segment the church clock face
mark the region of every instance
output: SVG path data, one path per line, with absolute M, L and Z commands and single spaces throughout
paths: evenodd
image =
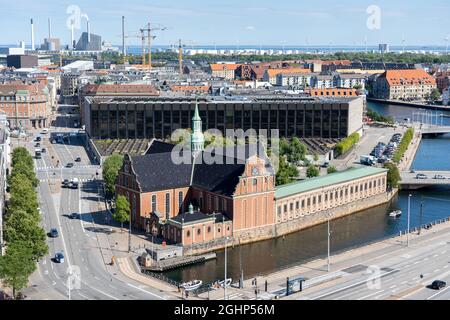
M 258 166 L 257 168 L 256 166 L 252 168 L 252 175 L 258 175 L 259 173 Z

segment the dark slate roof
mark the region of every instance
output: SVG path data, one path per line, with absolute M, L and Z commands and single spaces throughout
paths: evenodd
M 183 222 L 183 217 L 184 219 L 184 223 L 191 223 L 198 222 L 202 220 L 210 219 L 214 217 L 213 215 L 208 215 L 198 211 L 191 214 L 187 213 L 185 214 L 181 214 L 170 219 L 174 222 L 182 224 L 181 223 Z
M 227 157 L 227 149 L 220 148 L 216 150 L 208 149 L 196 156 L 194 169 L 190 163 L 182 164 L 175 164 L 172 160 L 171 152 L 155 152 L 168 147 L 166 143 L 155 140 L 152 144 L 154 148 L 155 153 L 151 152 L 143 156 L 137 156 L 130 158 L 133 164 L 133 168 L 137 176 L 137 180 L 141 186 L 142 192 L 148 192 L 183 187 L 195 186 L 209 191 L 227 196 L 233 196 L 240 177 L 244 174 L 246 159 L 256 154 L 266 160 L 266 169 L 273 171 L 265 153 L 257 152 L 258 148 L 250 148 L 247 146 L 232 147 L 235 149 L 234 157 Z M 185 153 L 186 159 L 191 159 L 190 153 Z M 242 157 L 235 157 L 242 154 L 246 155 Z M 245 150 L 245 154 L 239 152 Z
M 173 222 L 181 224 L 183 221 L 183 217 L 184 219 L 184 223 L 188 224 L 189 223 L 195 223 L 200 222 L 200 221 L 209 219 L 214 218 L 216 223 L 220 223 L 223 222 L 223 218 L 224 216 L 226 222 L 230 219 L 225 215 L 221 213 L 211 214 L 206 214 L 199 211 L 197 211 L 192 214 L 187 213 L 178 215 L 170 219 Z
M 148 148 L 145 153 L 146 154 L 151 154 L 162 153 L 171 152 L 175 146 L 174 144 L 164 142 L 159 140 L 153 139 L 150 143 L 149 147 Z
M 182 187 L 186 187 L 190 185 L 191 170 L 192 166 L 189 164 L 176 164 L 172 161 L 170 152 L 168 153 L 161 153 L 131 157 L 133 169 L 137 176 L 137 180 L 141 187 L 142 192 L 148 192 Z
M 239 177 L 244 173 L 245 168 L 245 164 L 233 158 L 228 158 L 220 155 L 216 155 L 212 158 L 221 159 L 214 163 L 209 164 L 208 159 L 209 153 L 203 151 L 196 159 L 192 184 L 194 186 L 201 187 L 215 193 L 221 194 L 227 196 L 232 196 L 239 181 Z

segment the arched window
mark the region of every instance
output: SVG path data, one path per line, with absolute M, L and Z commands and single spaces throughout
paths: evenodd
M 156 212 L 157 208 L 157 202 L 156 198 L 157 199 L 156 195 L 152 195 L 151 202 L 151 204 L 152 212 Z
M 183 193 L 181 190 L 178 195 L 179 209 L 179 213 L 180 213 L 184 212 L 183 205 Z
M 165 203 L 166 217 L 169 218 L 170 214 L 170 194 L 168 193 L 166 193 L 165 198 Z

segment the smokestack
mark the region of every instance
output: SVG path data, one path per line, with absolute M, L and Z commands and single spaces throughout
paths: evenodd
M 126 55 L 125 40 L 125 16 L 122 16 L 122 53 L 124 57 Z
M 51 20 L 52 19 L 48 18 L 48 39 L 51 39 Z
M 34 26 L 33 19 L 31 19 L 31 50 L 34 51 L 35 51 L 35 46 L 34 31 Z
M 74 31 L 74 22 L 75 21 L 71 20 L 71 42 L 70 47 L 73 49 L 75 49 Z
M 87 38 L 88 36 L 87 40 L 89 44 L 90 41 L 90 23 L 88 19 L 87 21 Z

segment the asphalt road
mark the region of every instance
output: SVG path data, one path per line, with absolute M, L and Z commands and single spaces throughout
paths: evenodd
M 368 259 L 355 258 L 355 263 L 351 267 L 331 273 L 329 281 L 316 287 L 312 287 L 299 294 L 298 300 L 377 300 L 392 299 L 415 300 L 445 300 L 450 299 L 450 292 L 449 288 L 450 282 L 450 235 L 447 228 L 441 232 L 431 233 L 425 237 L 418 239 L 408 247 L 400 245 L 396 248 L 380 252 Z M 447 282 L 447 287 L 440 290 L 434 290 L 428 287 L 435 280 L 442 280 Z
M 35 159 L 37 175 L 40 180 L 39 190 L 40 207 L 42 214 L 42 224 L 47 233 L 52 228 L 57 228 L 59 233 L 57 238 L 48 238 L 49 254 L 39 262 L 38 269 L 32 277 L 30 288 L 23 291 L 29 299 L 69 299 L 69 282 L 70 284 L 70 299 L 82 300 L 101 299 L 117 300 L 124 299 L 140 300 L 147 299 L 169 299 L 170 297 L 156 289 L 141 284 L 126 277 L 115 267 L 107 266 L 111 261 L 105 261 L 101 250 L 110 250 L 109 245 L 99 242 L 98 232 L 103 232 L 107 229 L 105 225 L 99 226 L 94 221 L 94 214 L 97 218 L 105 216 L 105 212 L 98 212 L 98 202 L 102 199 L 99 193 L 100 184 L 96 179 L 96 171 L 101 175 L 101 170 L 99 166 L 92 165 L 79 137 L 69 137 L 68 143 L 51 145 L 60 161 L 59 167 L 53 167 L 50 152 L 42 153 L 42 159 Z M 81 181 L 79 189 L 60 188 L 61 179 L 71 179 L 77 176 Z M 53 259 L 55 252 L 64 252 L 65 259 L 64 263 L 56 263 Z M 28 141 L 27 148 L 34 153 L 34 142 Z M 74 163 L 74 167 L 69 169 L 60 167 L 70 162 Z M 70 219 L 71 213 L 79 213 L 79 219 Z M 73 160 L 77 157 L 81 157 L 82 161 L 78 163 Z M 42 137 L 48 140 L 50 133 Z

